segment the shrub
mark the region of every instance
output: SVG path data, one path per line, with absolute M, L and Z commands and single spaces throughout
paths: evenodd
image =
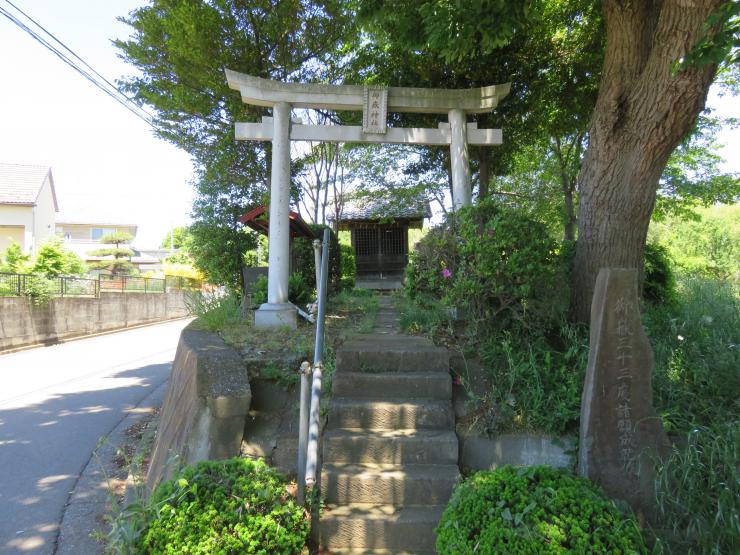
M 313 239 L 298 237 L 293 240 L 293 253 L 295 265 L 295 273 L 301 274 L 307 287 L 312 289 L 316 287 L 315 268 L 315 258 L 313 246 Z M 329 266 L 329 271 L 328 282 L 330 295 L 337 292 L 341 289 L 342 256 L 337 235 L 332 231 L 330 235 Z M 323 230 L 328 226 L 312 224 L 308 224 L 315 234 L 317 238 L 323 240 Z
M 673 265 L 666 247 L 656 243 L 648 243 L 645 248 L 644 269 L 644 276 L 642 296 L 647 301 L 654 303 L 673 303 L 676 299 L 676 280 L 672 269 Z
M 353 248 L 349 245 L 343 244 L 339 245 L 341 257 L 341 289 L 351 289 L 355 286 L 356 278 L 356 260 Z
M 655 518 L 659 536 L 656 543 L 656 553 L 704 554 L 737 553 L 740 545 L 740 473 L 738 469 L 738 450 L 740 446 L 740 421 L 731 421 L 712 428 L 698 428 L 690 432 L 685 447 L 674 447 L 673 453 L 658 469 L 656 484 L 658 510 Z
M 297 305 L 304 305 L 312 301 L 315 297 L 315 293 L 313 286 L 309 286 L 303 274 L 295 272 L 289 276 L 288 289 L 288 295 L 289 301 Z M 250 290 L 253 305 L 258 306 L 267 302 L 268 284 L 268 280 L 267 276 L 262 275 L 255 281 Z
M 177 477 L 160 485 L 147 502 L 145 509 L 147 521 L 140 535 L 132 539 L 135 544 L 135 552 L 153 554 L 197 553 L 202 554 L 280 554 L 293 555 L 302 551 L 308 539 L 309 523 L 302 508 L 288 495 L 284 478 L 260 460 L 234 458 L 224 461 L 205 461 L 187 468 Z
M 588 480 L 568 475 L 559 470 L 544 466 L 517 468 L 506 466 L 498 470 L 477 473 L 456 488 L 437 528 L 436 549 L 441 555 L 448 554 L 476 553 L 481 555 L 509 553 L 536 554 L 585 553 L 647 553 L 640 531 L 633 517 L 622 513 Z
M 430 294 L 443 299 L 449 304 L 465 310 L 471 318 L 505 329 L 512 325 L 531 327 L 552 317 L 554 310 L 563 310 L 566 297 L 563 278 L 558 275 L 557 243 L 551 239 L 545 226 L 533 220 L 521 210 L 500 207 L 490 200 L 485 200 L 475 206 L 466 208 L 447 220 L 443 227 L 431 231 L 422 239 L 411 257 L 411 263 L 407 275 L 407 289 L 412 298 Z

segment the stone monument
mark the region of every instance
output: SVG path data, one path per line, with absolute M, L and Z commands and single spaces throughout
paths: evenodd
M 653 352 L 640 322 L 637 269 L 602 268 L 597 278 L 591 310 L 590 347 L 581 407 L 578 472 L 602 486 L 611 497 L 627 501 L 642 518 L 649 513 L 654 499 L 654 457 L 666 455 L 671 447 L 661 422 L 652 405 L 651 373 L 653 366 Z

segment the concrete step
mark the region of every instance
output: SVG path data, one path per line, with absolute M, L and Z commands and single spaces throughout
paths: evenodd
M 384 374 L 360 372 L 349 372 L 342 370 L 338 370 L 333 379 L 333 397 L 337 398 L 376 399 L 374 400 L 399 398 L 414 399 L 451 399 L 452 391 L 451 378 L 447 372 L 433 372 L 429 373 L 415 372 L 401 372 Z
M 364 430 L 328 430 L 324 435 L 323 459 L 325 464 L 340 463 L 385 464 L 457 464 L 458 454 L 458 442 L 456 434 L 452 431 L 402 430 L 385 430 L 369 433 Z
M 322 476 L 322 488 L 327 504 L 349 504 L 356 503 L 406 505 L 443 505 L 447 503 L 455 486 L 459 479 L 459 471 L 457 465 L 363 465 L 347 463 L 324 464 Z
M 402 399 L 390 399 L 376 400 L 339 398 L 331 401 L 329 412 L 329 428 L 362 429 L 370 430 L 381 429 L 424 429 L 445 428 L 452 429 L 454 425 L 454 415 L 451 401 L 445 400 L 420 399 L 416 400 Z
M 336 356 L 336 368 L 346 371 L 385 372 L 449 372 L 449 352 L 445 349 L 434 345 L 430 340 L 421 337 L 389 334 L 385 335 L 371 334 L 358 336 L 343 344 L 338 350 Z
M 445 505 L 431 506 L 417 506 L 395 507 L 391 505 L 376 505 L 354 504 L 328 508 L 323 512 L 319 525 L 321 546 L 332 552 L 341 549 L 369 550 L 373 553 L 380 553 L 383 548 L 397 554 L 400 550 L 412 553 L 433 553 L 435 544 L 434 530 L 440 519 Z

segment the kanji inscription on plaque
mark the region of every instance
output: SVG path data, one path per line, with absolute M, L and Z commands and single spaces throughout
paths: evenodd
M 386 124 L 387 114 L 387 101 L 388 91 L 387 87 L 375 86 L 366 86 L 364 89 L 363 114 L 363 133 L 385 134 L 387 128 Z

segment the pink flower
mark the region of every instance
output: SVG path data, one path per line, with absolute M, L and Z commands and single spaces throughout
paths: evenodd
M 452 274 L 451 273 L 449 269 L 445 268 L 442 271 L 442 276 L 447 279 L 448 278 L 450 278 Z

